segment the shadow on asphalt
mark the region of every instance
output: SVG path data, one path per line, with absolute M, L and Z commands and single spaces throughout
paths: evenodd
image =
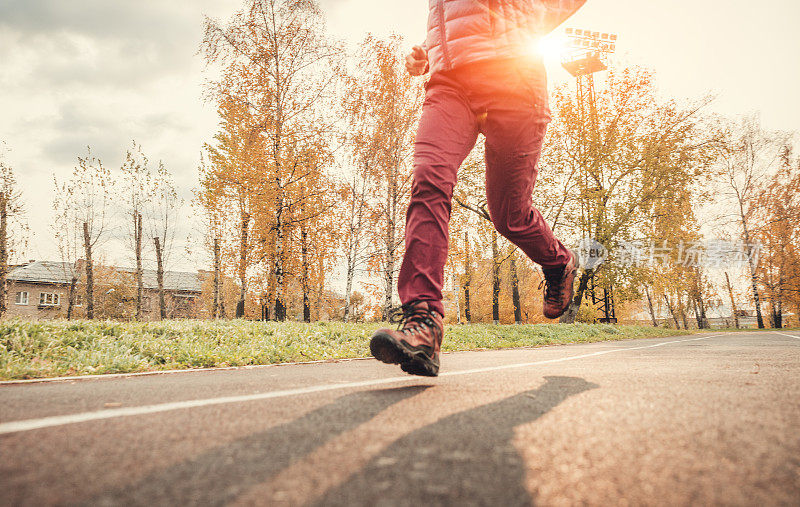
M 361 471 L 317 501 L 316 505 L 379 505 L 402 506 L 437 505 L 531 505 L 532 499 L 524 487 L 525 465 L 512 444 L 514 428 L 537 419 L 570 397 L 599 386 L 579 378 L 550 376 L 541 387 L 486 405 L 452 415 L 404 436 L 367 464 Z
M 416 385 L 411 386 L 364 391 L 346 395 L 293 421 L 224 445 L 169 468 L 157 471 L 134 484 L 104 494 L 86 501 L 86 505 L 143 505 L 166 504 L 225 505 L 253 486 L 265 481 L 335 437 L 368 421 L 392 405 L 422 392 L 431 386 Z
M 489 404 L 449 416 L 400 438 L 345 482 L 316 501 L 316 505 L 531 505 L 531 499 L 524 487 L 525 464 L 512 444 L 514 428 L 537 419 L 570 397 L 599 386 L 579 378 L 567 377 L 545 377 L 546 382 L 538 388 Z M 335 437 L 370 420 L 394 404 L 423 392 L 429 384 L 363 391 L 346 395 L 293 421 L 224 445 L 168 468 L 156 471 L 137 482 L 85 501 L 87 505 L 150 505 L 159 504 L 225 505 L 231 502 L 254 486 L 264 482 Z

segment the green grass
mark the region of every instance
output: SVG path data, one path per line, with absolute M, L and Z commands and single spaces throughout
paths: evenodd
M 369 356 L 368 340 L 371 334 L 380 324 L 321 323 L 224 321 L 169 321 L 154 323 L 95 321 L 46 321 L 34 322 L 9 320 L 0 322 L 0 380 L 52 377 L 56 376 L 136 372 L 193 368 L 255 365 L 362 357 Z M 576 324 L 572 325 L 541 324 L 537 325 L 477 325 L 447 326 L 443 350 L 448 351 L 525 347 L 677 335 L 687 332 L 649 327 Z

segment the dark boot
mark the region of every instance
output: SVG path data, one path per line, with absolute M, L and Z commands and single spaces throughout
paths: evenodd
M 427 302 L 413 302 L 402 306 L 402 309 L 392 316 L 391 321 L 399 323 L 397 330 L 387 329 L 380 329 L 373 334 L 370 343 L 371 354 L 377 359 L 385 363 L 401 365 L 402 370 L 410 374 L 425 376 L 437 376 L 439 368 L 439 357 L 443 334 L 443 325 L 442 316 L 436 311 L 429 309 Z
M 571 251 L 572 257 L 566 266 L 561 268 L 543 268 L 545 290 L 543 308 L 544 316 L 549 319 L 554 319 L 560 317 L 568 308 L 572 300 L 574 293 L 574 280 L 576 276 L 578 265 L 578 259 L 574 251 Z

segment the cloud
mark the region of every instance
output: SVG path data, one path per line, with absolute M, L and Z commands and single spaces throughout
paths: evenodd
M 201 14 L 194 9 L 181 8 L 179 2 L 84 0 L 11 0 L 0 4 L 0 32 L 6 32 L 0 55 L 6 61 L 5 68 L 17 72 L 16 82 L 27 87 L 46 89 L 75 86 L 106 86 L 133 88 L 154 80 L 186 72 L 191 66 L 197 52 L 201 30 Z
M 60 31 L 82 34 L 103 39 L 159 39 L 172 36 L 178 39 L 193 28 L 191 21 L 186 18 L 187 10 L 178 5 L 182 2 L 166 2 L 151 0 L 138 1 L 130 0 L 69 0 L 8 0 L 0 6 L 0 26 L 31 34 L 52 33 Z

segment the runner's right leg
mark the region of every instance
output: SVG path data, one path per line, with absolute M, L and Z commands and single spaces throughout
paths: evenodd
M 431 309 L 443 314 L 441 289 L 444 281 L 444 268 L 447 258 L 451 201 L 459 167 L 474 146 L 478 133 L 478 122 L 457 82 L 442 73 L 436 73 L 428 84 L 424 105 L 415 143 L 414 168 L 414 178 L 410 203 L 407 211 L 405 239 L 406 250 L 398 279 L 398 291 L 403 304 L 419 301 L 428 301 Z
M 440 349 L 443 337 L 443 307 L 441 302 L 444 270 L 448 247 L 448 231 L 452 195 L 459 167 L 474 145 L 478 132 L 477 121 L 457 83 L 448 77 L 436 73 L 428 84 L 427 91 L 415 144 L 414 175 L 411 198 L 406 217 L 406 248 L 397 286 L 404 307 L 398 330 L 380 329 L 373 334 L 370 345 L 372 355 L 383 362 L 400 364 L 402 369 L 410 374 L 433 376 L 438 374 Z

